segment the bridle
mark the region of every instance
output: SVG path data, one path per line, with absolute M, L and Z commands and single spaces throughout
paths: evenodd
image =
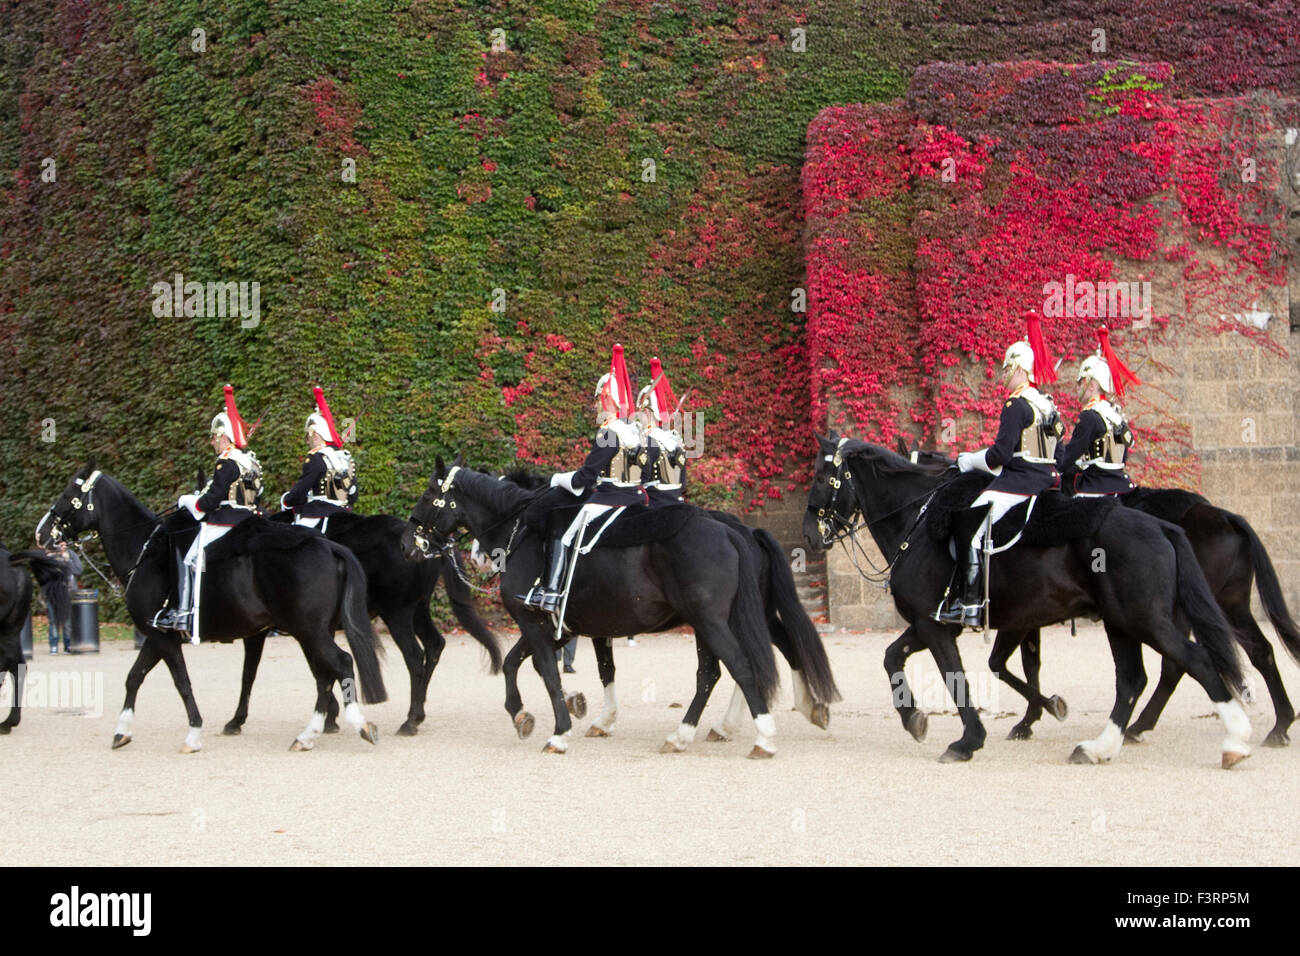
M 412 513 L 410 520 L 415 529 L 415 543 L 421 552 L 431 557 L 428 545 L 432 542 L 436 547 L 436 552 L 445 556 L 455 570 L 460 582 L 474 590 L 484 594 L 495 595 L 499 593 L 499 586 L 492 588 L 482 588 L 468 579 L 456 554 L 459 544 L 471 533 L 467 530 L 456 536 L 448 536 L 439 530 L 420 521 Z M 439 485 L 439 496 L 429 502 L 431 509 L 456 509 L 457 503 L 450 495 L 453 483 L 460 466 L 452 466 Z M 507 559 L 513 550 L 517 534 L 522 524 L 522 512 L 530 502 L 526 502 L 517 509 L 483 530 L 484 535 L 514 518 L 515 523 L 506 546 L 505 555 Z
M 887 586 L 895 565 L 909 547 L 910 539 L 919 527 L 930 504 L 936 494 L 959 476 L 941 482 L 932 489 L 879 516 L 873 521 L 868 519 L 862 510 L 860 495 L 852 495 L 853 508 L 846 520 L 834 507 L 841 489 L 854 483 L 852 469 L 846 464 L 843 448 L 849 438 L 841 436 L 833 454 L 825 456 L 824 460 L 831 463 L 837 473 L 843 466 L 843 475 L 830 475 L 828 483 L 832 490 L 829 501 L 817 510 L 817 525 L 824 547 L 828 550 L 837 543 L 852 542 L 852 549 L 845 543 L 845 548 L 860 576 L 869 581 Z M 905 533 L 896 551 L 883 567 L 877 567 L 869 554 L 857 537 L 857 532 L 911 507 L 918 502 L 923 502 Z M 870 569 L 864 570 L 859 560 L 859 553 Z M 840 528 L 834 528 L 829 522 L 837 523 Z

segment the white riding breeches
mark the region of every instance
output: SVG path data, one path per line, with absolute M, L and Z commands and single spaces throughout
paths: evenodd
M 320 517 L 304 517 L 295 515 L 293 522 L 294 525 L 308 527 L 320 530 L 323 534 L 325 529 L 322 523 L 324 519 Z
M 186 555 L 185 562 L 188 566 L 198 569 L 198 562 L 201 549 L 205 549 L 207 545 L 218 539 L 231 530 L 232 526 L 224 525 L 215 525 L 204 522 L 200 522 L 200 529 Z
M 979 495 L 971 505 L 972 510 L 987 504 L 991 505 L 990 510 L 991 521 L 987 525 L 993 525 L 1010 510 L 1030 497 L 1029 495 L 991 490 L 986 490 Z M 981 523 L 971 541 L 971 548 L 978 551 L 981 547 L 984 535 L 985 523 Z
M 615 505 L 587 503 L 582 506 L 577 515 L 563 535 L 561 539 L 563 546 L 568 548 L 573 546 L 576 538 L 583 529 L 601 515 L 613 509 Z

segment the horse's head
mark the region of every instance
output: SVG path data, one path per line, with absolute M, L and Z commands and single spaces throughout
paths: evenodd
M 450 468 L 445 465 L 441 457 L 437 457 L 435 469 L 427 487 L 415 505 L 408 526 L 402 537 L 402 548 L 407 558 L 414 560 L 430 556 L 431 549 L 440 550 L 447 545 L 455 531 L 462 525 L 464 510 L 459 510 L 454 485 L 456 475 L 463 465 L 463 457 L 458 455 Z
M 81 535 L 98 530 L 99 514 L 96 509 L 95 487 L 104 475 L 95 467 L 95 460 L 93 456 L 71 478 L 60 496 L 39 522 L 35 533 L 37 545 L 45 549 L 61 541 L 75 542 Z
M 817 436 L 819 448 L 813 480 L 803 524 L 804 537 L 811 550 L 818 552 L 828 549 L 833 543 L 837 528 L 850 526 L 857 506 L 855 498 L 848 486 L 853 477 L 842 456 L 842 448 L 846 440 L 832 433 L 827 436 Z

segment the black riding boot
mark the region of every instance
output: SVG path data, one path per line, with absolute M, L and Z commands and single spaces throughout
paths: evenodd
M 549 612 L 557 611 L 563 594 L 560 588 L 570 548 L 564 546 L 560 540 L 551 540 L 549 548 L 547 578 L 545 587 L 534 585 L 527 594 L 519 597 L 527 606 Z
M 165 607 L 154 616 L 153 625 L 161 630 L 174 630 L 183 633 L 190 633 L 193 602 L 193 587 L 194 571 L 185 561 L 185 554 L 178 549 L 175 553 L 176 563 L 177 600 L 172 607 Z
M 954 542 L 959 555 L 964 555 L 964 559 L 959 558 L 949 590 L 947 599 L 934 618 L 940 622 L 978 628 L 982 626 L 983 584 L 981 554 L 979 550 L 971 546 L 971 541 L 983 522 L 988 510 L 987 505 L 954 516 L 953 523 Z
M 962 600 L 963 618 L 960 623 L 965 627 L 982 628 L 983 620 L 983 571 L 980 551 L 970 547 L 963 570 L 964 574 Z

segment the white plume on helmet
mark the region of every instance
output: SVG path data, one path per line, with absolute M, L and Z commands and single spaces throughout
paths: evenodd
M 1007 348 L 1002 366 L 1003 369 L 1022 369 L 1032 377 L 1034 372 L 1034 353 L 1029 341 L 1021 340 L 1013 343 Z
M 310 435 L 319 436 L 324 443 L 329 444 L 333 439 L 329 426 L 322 415 L 318 412 L 313 412 L 308 417 L 306 421 L 306 432 Z
M 1105 359 L 1099 355 L 1089 355 L 1081 363 L 1077 380 L 1081 382 L 1085 379 L 1090 378 L 1097 382 L 1103 392 L 1109 395 L 1113 392 L 1113 383 L 1111 370 Z

